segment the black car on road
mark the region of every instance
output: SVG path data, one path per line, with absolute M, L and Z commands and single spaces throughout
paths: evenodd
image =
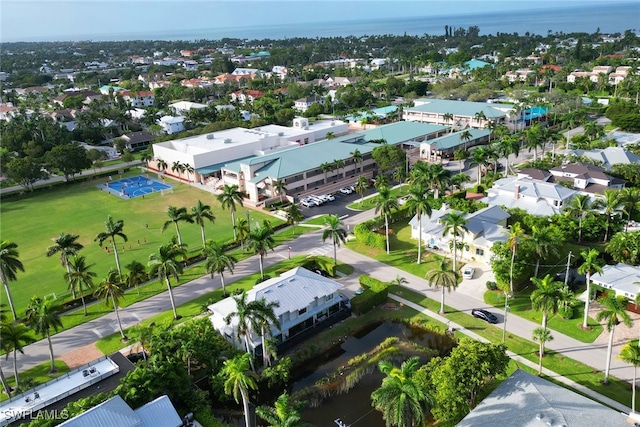
M 497 317 L 495 315 L 488 311 L 483 309 L 472 309 L 471 314 L 475 317 L 479 319 L 480 319 L 492 324 L 496 324 L 498 321 Z

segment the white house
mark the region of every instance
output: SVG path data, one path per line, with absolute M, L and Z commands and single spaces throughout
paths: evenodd
M 180 115 L 184 113 L 193 109 L 203 109 L 207 107 L 205 104 L 198 103 L 187 101 L 179 101 L 173 103 L 168 106 L 170 110 L 172 110 L 175 114 Z
M 563 154 L 570 155 L 574 155 L 580 157 L 586 157 L 601 163 L 602 167 L 607 171 L 610 171 L 613 165 L 618 164 L 625 164 L 640 163 L 640 157 L 632 152 L 622 147 L 608 147 L 604 149 L 582 150 L 583 149 L 567 150 Z
M 487 191 L 487 196 L 479 200 L 492 206 L 503 206 L 507 208 L 519 208 L 537 216 L 547 216 L 559 213 L 569 200 L 577 193 L 576 191 L 553 183 L 538 181 L 527 178 L 521 178 L 510 176 L 495 181 L 494 186 Z
M 478 261 L 489 263 L 491 256 L 491 248 L 495 242 L 503 242 L 507 240 L 509 232 L 506 228 L 506 222 L 510 215 L 499 207 L 491 206 L 465 215 L 467 231 L 463 231 L 462 236 L 457 238 L 457 242 L 461 242 L 464 246 L 463 250 L 458 250 L 458 255 L 463 259 Z M 443 218 L 453 211 L 445 205 L 441 209 L 432 212 L 430 217 L 422 216 L 422 241 L 425 246 L 453 252 L 451 245 L 454 237 L 449 233 L 443 235 L 444 228 Z M 419 222 L 416 215 L 410 221 L 412 238 L 418 239 L 419 231 Z
M 263 299 L 268 303 L 275 302 L 279 305 L 273 310 L 280 323 L 280 328 L 271 327 L 270 335 L 276 338 L 278 344 L 288 340 L 333 318 L 347 310 L 339 292 L 343 286 L 331 279 L 310 271 L 302 267 L 297 267 L 282 274 L 257 285 L 247 292 L 247 302 L 258 301 Z M 210 319 L 215 329 L 220 332 L 223 337 L 240 349 L 245 349 L 244 338 L 238 337 L 237 332 L 237 318 L 233 318 L 229 324 L 224 320 L 231 314 L 237 311 L 237 305 L 234 297 L 229 297 L 207 307 L 212 314 Z M 249 346 L 257 355 L 261 350 L 261 340 L 260 331 L 252 331 L 249 340 Z
M 602 273 L 596 273 L 591 276 L 591 282 L 604 288 L 614 290 L 617 296 L 622 296 L 628 298 L 633 301 L 640 292 L 640 267 L 628 265 L 623 263 L 619 263 L 615 265 L 605 265 L 602 269 Z
M 299 111 L 304 112 L 312 105 L 318 103 L 324 103 L 326 99 L 322 96 L 313 95 L 315 96 L 302 98 L 295 100 L 294 108 Z
M 549 170 L 550 174 L 554 177 L 554 182 L 565 181 L 572 182 L 574 189 L 588 193 L 602 193 L 606 190 L 611 189 L 620 189 L 624 187 L 625 181 L 611 176 L 607 175 L 602 168 L 595 166 L 575 163 L 555 167 Z
M 138 108 L 153 106 L 155 102 L 155 96 L 153 91 L 142 91 L 136 92 L 126 91 L 122 93 L 123 99 L 128 102 L 132 106 Z
M 175 117 L 171 116 L 164 116 L 159 119 L 159 124 L 165 133 L 170 134 L 176 133 L 184 130 L 184 117 L 180 116 Z

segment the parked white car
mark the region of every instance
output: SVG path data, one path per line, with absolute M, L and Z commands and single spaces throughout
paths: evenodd
M 335 197 L 331 194 L 325 194 L 318 197 L 322 198 L 325 201 L 335 201 Z
M 317 205 L 316 204 L 314 200 L 306 198 L 308 199 L 302 199 L 301 201 L 301 205 L 305 207 L 310 208 Z
M 344 187 L 339 190 L 340 192 L 341 193 L 346 195 L 350 194 L 354 191 L 351 186 L 347 186 L 349 187 Z
M 462 273 L 462 277 L 465 281 L 466 280 L 472 279 L 475 271 L 475 268 L 470 266 L 465 266 L 463 269 Z

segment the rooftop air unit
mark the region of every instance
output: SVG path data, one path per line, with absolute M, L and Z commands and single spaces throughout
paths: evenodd
M 230 138 L 226 138 L 224 141 L 225 144 L 231 143 L 232 141 L 232 139 Z
M 213 140 L 214 138 L 214 134 L 207 134 L 206 138 L 209 140 Z

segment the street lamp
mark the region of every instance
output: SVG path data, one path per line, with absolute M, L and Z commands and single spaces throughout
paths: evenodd
M 292 250 L 291 246 L 288 246 L 288 258 L 290 261 L 291 257 L 291 250 Z
M 503 329 L 502 342 L 504 345 L 506 336 L 507 320 L 508 313 L 510 310 L 510 308 L 508 304 L 509 298 L 512 297 L 509 293 L 505 291 L 504 293 L 505 297 L 505 305 L 504 314 Z

